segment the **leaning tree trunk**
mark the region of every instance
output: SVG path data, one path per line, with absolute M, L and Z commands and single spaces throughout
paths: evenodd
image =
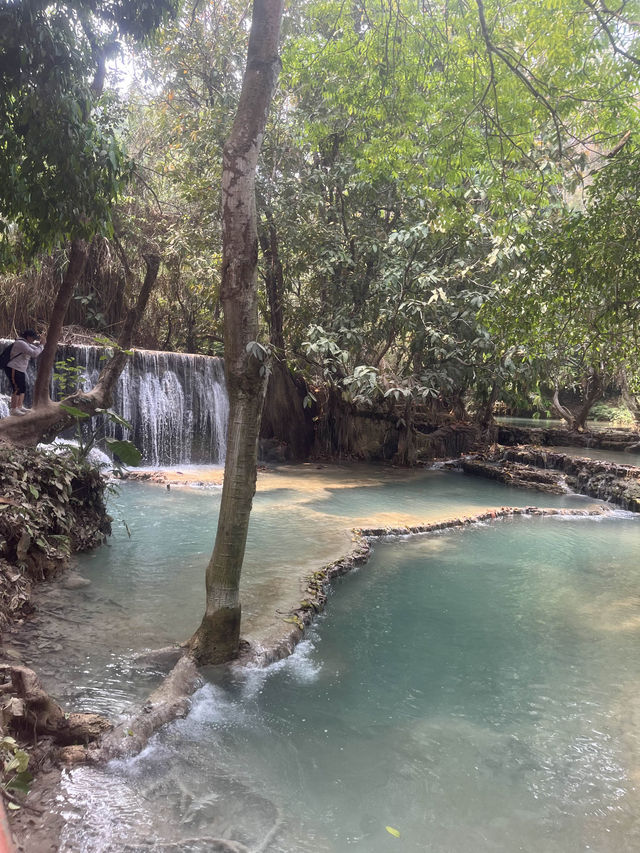
M 33 447 L 41 441 L 49 441 L 75 423 L 74 419 L 62 406 L 71 406 L 81 410 L 90 416 L 94 415 L 97 409 L 106 408 L 110 405 L 115 386 L 128 358 L 128 351 L 132 343 L 134 335 L 144 311 L 158 274 L 160 258 L 156 251 L 149 251 L 144 257 L 147 271 L 135 304 L 127 310 L 125 323 L 122 328 L 114 354 L 102 370 L 95 386 L 88 392 L 78 391 L 58 403 L 51 402 L 20 418 L 5 418 L 0 420 L 0 442 L 22 447 Z
M 258 244 L 255 199 L 255 178 L 258 158 L 267 117 L 279 69 L 278 45 L 284 0 L 254 0 L 246 67 L 237 113 L 223 153 L 222 209 L 223 258 L 221 296 L 224 314 L 225 371 L 230 407 L 224 481 L 214 550 L 206 572 L 206 608 L 201 624 L 188 643 L 198 663 L 219 663 L 234 658 L 238 654 L 241 611 L 239 585 L 250 513 L 256 484 L 257 444 L 267 376 L 264 350 L 256 343 L 258 334 L 257 271 Z
M 601 397 L 604 391 L 603 381 L 599 372 L 593 371 L 586 376 L 582 384 L 583 394 L 583 401 L 580 407 L 575 413 L 562 404 L 559 399 L 559 390 L 557 385 L 555 386 L 552 401 L 552 410 L 562 419 L 566 421 L 571 431 L 583 432 L 590 411 L 597 399 Z
M 48 325 L 46 342 L 38 362 L 38 368 L 33 395 L 33 407 L 37 408 L 48 405 L 50 401 L 50 379 L 55 360 L 56 352 L 66 314 L 77 283 L 83 272 L 88 258 L 88 247 L 85 241 L 80 239 L 76 239 L 72 241 L 69 257 L 69 261 L 65 275 L 57 294 Z
M 554 388 L 553 395 L 551 403 L 551 407 L 555 414 L 562 420 L 566 421 L 569 429 L 573 431 L 576 429 L 575 422 L 575 417 L 572 411 L 561 403 L 559 397 L 559 389 L 557 385 Z

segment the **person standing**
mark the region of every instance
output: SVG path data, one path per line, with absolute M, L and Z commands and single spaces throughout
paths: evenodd
M 12 346 L 10 358 L 4 370 L 11 384 L 12 392 L 10 407 L 10 415 L 15 416 L 22 416 L 30 410 L 23 406 L 26 392 L 26 371 L 31 358 L 35 359 L 41 354 L 45 341 L 37 341 L 37 331 L 31 329 L 24 330 Z

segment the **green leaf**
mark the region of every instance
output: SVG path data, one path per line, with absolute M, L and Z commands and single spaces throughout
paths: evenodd
M 128 441 L 115 439 L 108 436 L 105 440 L 112 453 L 116 454 L 123 464 L 134 467 L 137 467 L 140 463 L 142 456 L 141 452 L 136 448 L 134 444 Z
M 397 838 L 401 837 L 400 836 L 400 832 L 396 829 L 390 826 L 386 826 L 385 828 L 388 833 Z
M 88 418 L 91 416 L 76 407 L 66 404 L 61 403 L 60 408 L 75 418 Z
M 15 790 L 20 791 L 26 794 L 30 791 L 30 786 L 33 780 L 33 776 L 27 771 L 22 771 L 15 776 L 4 786 L 8 790 Z
M 112 410 L 107 410 L 106 414 L 109 420 L 113 423 L 122 426 L 127 429 L 131 429 L 132 427 L 131 423 L 121 416 Z

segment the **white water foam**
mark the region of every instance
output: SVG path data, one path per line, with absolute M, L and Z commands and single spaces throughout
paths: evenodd
M 132 441 L 142 452 L 145 463 L 155 466 L 196 462 L 221 464 L 224 460 L 229 406 L 224 377 L 224 363 L 222 359 L 201 355 L 135 350 L 125 366 L 114 391 L 113 410 L 131 423 L 131 430 L 126 429 L 103 418 L 102 427 L 106 435 Z M 56 356 L 57 361 L 67 361 L 73 369 L 81 368 L 78 384 L 81 390 L 88 391 L 95 385 L 108 353 L 104 347 L 83 345 L 59 346 Z M 30 403 L 36 368 L 32 360 L 28 370 L 27 403 Z M 9 416 L 8 397 L 0 395 L 0 417 Z M 52 399 L 60 399 L 63 394 L 58 388 L 59 380 L 52 380 L 51 389 Z

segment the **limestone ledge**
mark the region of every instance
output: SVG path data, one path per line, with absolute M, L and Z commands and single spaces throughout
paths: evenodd
M 536 446 L 523 445 L 514 447 L 495 447 L 490 451 L 460 461 L 459 466 L 465 473 L 486 477 L 510 485 L 525 487 L 553 493 L 560 493 L 569 491 L 612 502 L 625 509 L 640 513 L 640 468 L 633 465 L 594 459 L 554 451 Z

